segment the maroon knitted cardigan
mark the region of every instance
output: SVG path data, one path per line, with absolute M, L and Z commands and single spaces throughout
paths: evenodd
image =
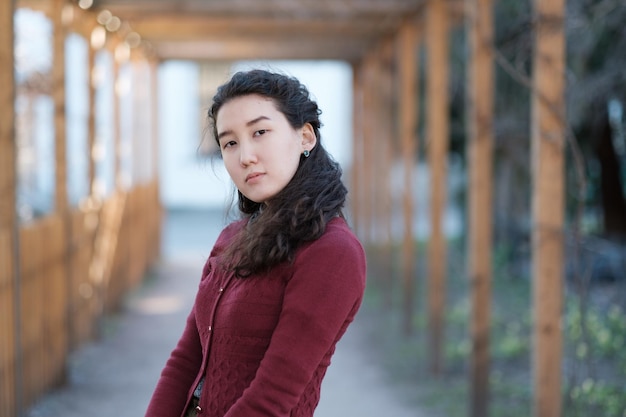
M 146 417 L 177 417 L 182 416 L 200 379 L 205 378 L 200 401 L 200 417 L 311 417 L 319 401 L 321 384 L 337 342 L 346 330 L 360 306 L 365 286 L 366 263 L 363 248 L 342 218 L 336 218 L 329 223 L 323 236 L 297 250 L 295 262 L 277 267 L 267 274 L 241 279 L 218 268 L 220 254 L 244 222 L 235 222 L 223 230 L 205 265 L 195 302 L 182 335 L 165 366 L 146 413 Z

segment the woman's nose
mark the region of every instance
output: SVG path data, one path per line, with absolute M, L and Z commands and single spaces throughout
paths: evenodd
M 243 142 L 240 146 L 240 162 L 242 166 L 247 166 L 251 164 L 256 162 L 257 160 L 256 152 L 253 146 L 249 144 L 243 144 Z

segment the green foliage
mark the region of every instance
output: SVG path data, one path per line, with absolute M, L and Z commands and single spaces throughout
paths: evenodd
M 528 354 L 529 350 L 528 341 L 528 330 L 519 322 L 513 321 L 501 326 L 503 329 L 503 333 L 494 337 L 495 342 L 493 348 L 493 355 L 497 358 L 516 358 Z
M 452 364 L 465 363 L 471 351 L 471 341 L 467 330 L 469 322 L 468 321 L 470 310 L 470 303 L 468 297 L 464 297 L 457 302 L 453 304 L 446 314 L 446 326 L 447 330 L 446 335 L 449 342 L 445 344 L 445 351 L 444 355 L 446 363 Z
M 625 387 L 607 383 L 603 381 L 598 381 L 588 378 L 581 383 L 570 390 L 569 396 L 572 404 L 568 416 L 575 417 L 586 417 L 590 415 L 596 415 L 606 417 L 626 417 L 626 389 Z
M 578 356 L 582 359 L 591 351 L 597 356 L 608 359 L 619 359 L 621 367 L 626 370 L 626 357 L 624 353 L 626 349 L 626 316 L 619 307 L 614 305 L 605 314 L 595 308 L 589 309 L 583 318 L 581 308 L 571 300 L 567 305 L 565 318 L 567 338 L 578 346 L 577 350 Z
M 566 306 L 565 325 L 566 343 L 571 344 L 575 359 L 584 366 L 572 375 L 567 397 L 573 417 L 592 415 L 600 415 L 610 417 L 626 417 L 626 386 L 623 381 L 626 380 L 626 316 L 619 306 L 614 305 L 604 310 L 600 306 L 590 305 L 583 310 L 578 300 L 569 300 Z M 608 371 L 603 369 L 603 365 L 609 367 Z
M 415 313 L 413 335 L 405 336 L 402 330 L 402 295 L 399 290 L 394 293 L 392 307 L 388 310 L 383 309 L 383 288 L 375 285 L 368 288 L 370 302 L 363 306 L 367 311 L 374 312 L 379 323 L 372 328 L 386 328 L 385 337 L 375 336 L 383 357 L 382 361 L 396 384 L 411 387 L 417 407 L 437 415 L 459 417 L 467 415 L 468 399 L 468 367 L 471 350 L 469 327 L 471 312 L 470 287 L 462 272 L 465 264 L 464 255 L 457 253 L 462 247 L 461 242 L 449 242 L 450 260 L 447 283 L 447 308 L 445 320 L 444 361 L 444 373 L 436 378 L 430 377 L 428 343 L 427 293 L 417 286 L 415 295 L 418 309 Z M 603 416 L 610 417 L 626 417 L 626 344 L 626 313 L 617 305 L 599 303 L 588 297 L 584 305 L 574 292 L 566 290 L 563 315 L 563 416 L 572 417 Z M 531 414 L 532 402 L 532 305 L 530 280 L 510 275 L 511 248 L 495 248 L 490 342 L 491 360 L 490 385 L 490 417 L 526 417 Z M 427 262 L 420 257 L 417 263 L 423 267 Z M 423 247 L 417 252 L 423 256 L 427 251 Z M 419 280 L 424 279 L 424 271 L 419 271 Z M 369 271 L 381 270 L 375 266 Z M 377 254 L 371 259 L 381 259 Z
M 513 376 L 508 372 L 495 368 L 490 377 L 491 396 L 493 399 L 490 410 L 492 416 L 496 417 L 500 416 L 507 417 L 526 417 L 531 415 L 531 399 L 530 384 L 520 382 L 519 378 Z

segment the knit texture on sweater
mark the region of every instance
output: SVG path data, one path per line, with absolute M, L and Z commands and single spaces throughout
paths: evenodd
M 233 223 L 221 233 L 205 265 L 196 299 L 182 336 L 167 362 L 146 413 L 147 417 L 175 417 L 182 416 L 199 381 L 204 378 L 200 402 L 201 416 L 220 417 L 311 417 L 319 401 L 321 384 L 338 341 L 354 318 L 361 303 L 365 285 L 365 255 L 362 247 L 343 219 L 337 218 L 329 223 L 323 236 L 299 249 L 293 263 L 279 266 L 266 274 L 239 279 L 220 268 L 219 255 L 244 223 Z

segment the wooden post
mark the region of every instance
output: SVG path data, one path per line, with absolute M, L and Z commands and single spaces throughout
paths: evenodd
M 4 68 L 0 73 L 0 83 L 3 87 L 0 91 L 1 102 L 3 110 L 0 114 L 0 223 L 0 230 L 12 233 L 16 223 L 16 170 L 15 121 L 15 95 L 14 64 L 14 1 L 2 2 L 0 17 L 0 62 Z
M 351 200 L 352 218 L 353 224 L 357 234 L 361 238 L 363 238 L 363 208 L 364 204 L 362 186 L 363 182 L 364 164 L 364 144 L 363 137 L 364 133 L 363 100 L 363 63 L 352 65 L 353 83 L 353 156 L 351 171 L 351 190 L 352 196 Z
M 374 49 L 372 65 L 373 73 L 371 83 L 374 97 L 371 117 L 373 122 L 372 147 L 373 151 L 371 160 L 374 173 L 373 177 L 374 193 L 374 238 L 379 250 L 380 256 L 379 260 L 384 272 L 379 275 L 384 287 L 388 287 L 389 274 L 386 269 L 387 263 L 386 253 L 387 227 L 387 196 L 390 192 L 389 188 L 387 159 L 386 155 L 388 146 L 391 139 L 387 127 L 388 95 L 386 83 L 386 73 L 385 62 L 387 58 L 387 53 L 384 40 L 381 40 Z
M 132 155 L 131 159 L 133 164 L 132 173 L 134 185 L 145 186 L 149 181 L 150 176 L 149 173 L 153 150 L 151 145 L 150 136 L 150 125 L 149 120 L 150 113 L 149 98 L 149 68 L 145 55 L 137 48 L 133 48 L 132 53 L 131 65 L 132 67 L 132 88 L 133 118 L 131 130 L 133 138 L 132 143 Z
M 112 121 L 113 125 L 112 129 L 113 133 L 113 168 L 114 184 L 115 190 L 119 191 L 123 188 L 122 185 L 121 152 L 121 111 L 120 96 L 119 92 L 120 88 L 120 63 L 118 58 L 114 52 L 118 42 L 112 42 L 113 62 L 113 89 L 112 112 Z
M 393 238 L 393 200 L 393 193 L 391 177 L 396 149 L 395 131 L 393 122 L 394 114 L 394 84 L 393 80 L 394 60 L 394 47 L 393 38 L 387 38 L 382 41 L 379 60 L 380 74 L 379 80 L 380 98 L 379 123 L 381 127 L 381 134 L 378 140 L 382 149 L 379 155 L 381 162 L 381 169 L 379 173 L 381 180 L 380 197 L 382 210 L 380 219 L 381 223 L 382 243 L 382 260 L 384 267 L 383 273 L 385 297 L 384 303 L 387 308 L 391 309 L 393 304 L 393 293 L 395 282 L 392 244 Z
M 432 373 L 438 374 L 442 371 L 443 359 L 444 314 L 446 290 L 445 284 L 446 276 L 446 243 L 443 231 L 443 217 L 446 206 L 447 184 L 447 154 L 449 141 L 448 89 L 448 23 L 446 5 L 442 0 L 429 0 L 427 7 L 427 47 L 428 51 L 427 86 L 427 143 L 430 172 L 431 195 L 430 208 L 431 228 L 428 258 L 429 272 L 429 289 L 428 293 L 429 307 L 430 360 Z
M 45 372 L 49 372 L 49 376 L 43 377 L 45 384 L 59 383 L 66 379 L 66 368 L 59 359 L 65 358 L 69 350 L 71 335 L 70 303 L 73 278 L 72 273 L 72 258 L 73 254 L 71 246 L 72 225 L 67 186 L 67 167 L 68 163 L 67 152 L 65 60 L 66 25 L 65 17 L 67 9 L 73 7 L 65 0 L 54 0 L 51 10 L 53 33 L 52 96 L 54 105 L 55 153 L 55 214 L 61 217 L 62 226 L 57 236 L 63 251 L 62 257 L 59 261 L 60 272 L 51 276 L 48 281 L 48 288 L 54 292 L 50 295 L 54 302 L 55 308 L 48 310 L 46 319 L 55 330 L 55 335 L 49 339 L 44 336 L 43 343 L 53 342 L 57 346 L 55 354 L 52 358 L 54 365 L 46 367 Z
M 376 144 L 377 136 L 376 114 L 378 97 L 376 87 L 376 58 L 375 51 L 372 51 L 367 61 L 366 76 L 366 114 L 365 112 L 366 144 L 367 154 L 365 166 L 375 168 L 367 171 L 366 178 L 366 187 L 368 198 L 368 202 L 366 208 L 369 206 L 367 223 L 368 227 L 368 241 L 371 245 L 376 242 L 377 222 L 377 207 L 376 180 L 377 182 L 376 167 L 377 156 L 376 154 L 377 148 Z
M 65 0 L 55 0 L 52 9 L 53 41 L 52 91 L 54 104 L 55 154 L 55 211 L 58 213 L 64 213 L 68 210 L 67 175 L 67 146 L 65 100 L 66 100 L 65 85 L 65 39 L 66 37 L 64 23 L 62 19 L 63 10 L 66 3 Z
M 374 157 L 373 152 L 372 145 L 375 139 L 372 133 L 374 126 L 372 122 L 374 102 L 374 92 L 372 91 L 373 77 L 373 60 L 371 55 L 367 55 L 364 60 L 363 95 L 363 147 L 364 153 L 363 157 L 364 171 L 362 192 L 363 190 L 364 230 L 363 237 L 365 244 L 371 244 L 373 240 L 373 232 L 374 213 L 373 206 L 374 200 L 372 186 L 375 173 L 369 168 L 372 167 Z
M 14 40 L 14 21 L 15 5 L 14 1 L 5 1 L 0 3 L 0 63 L 3 67 L 0 71 L 0 106 L 3 110 L 0 114 L 0 316 L 0 415 L 19 415 L 21 411 L 21 387 L 20 334 L 19 330 L 20 312 L 18 235 L 18 222 L 16 212 L 16 186 L 17 182 L 16 169 L 15 118 Z
M 132 180 L 132 188 L 136 188 L 142 184 L 142 169 L 145 162 L 142 161 L 141 154 L 148 156 L 150 151 L 144 148 L 144 136 L 141 130 L 144 114 L 144 108 L 142 107 L 143 91 L 143 78 L 141 73 L 142 59 L 133 49 L 128 63 L 129 67 L 129 76 L 131 88 L 129 102 L 130 102 L 132 118 L 131 119 L 131 124 L 128 128 L 130 135 L 130 151 L 129 160 L 130 162 L 129 173 Z M 137 230 L 141 230 L 142 226 L 138 225 Z
M 159 176 L 159 126 L 159 109 L 158 102 L 159 98 L 158 91 L 158 62 L 155 60 L 149 60 L 150 84 L 150 111 L 151 137 L 152 155 L 151 174 L 150 179 L 158 184 Z
M 143 161 L 142 174 L 143 183 L 147 185 L 151 182 L 153 168 L 152 163 L 154 159 L 152 155 L 155 151 L 152 140 L 152 113 L 151 102 L 152 98 L 151 93 L 151 89 L 152 85 L 151 80 L 151 69 L 150 64 L 147 58 L 143 55 L 141 76 L 144 78 L 141 80 L 142 90 L 142 119 L 143 132 L 141 132 L 143 144 L 144 147 L 149 150 L 149 158 Z
M 404 333 L 409 336 L 412 332 L 413 322 L 415 283 L 415 256 L 414 231 L 413 227 L 415 211 L 413 201 L 413 188 L 414 166 L 417 159 L 417 143 L 416 130 L 418 113 L 417 68 L 417 62 L 418 56 L 416 52 L 417 36 L 416 24 L 412 21 L 407 21 L 402 27 L 399 37 L 398 53 L 399 63 L 399 78 L 397 94 L 399 98 L 399 119 L 404 180 L 403 187 L 403 219 L 402 260 L 403 292 L 404 296 L 403 305 L 403 323 Z
M 153 207 L 156 212 L 153 226 L 155 229 L 153 234 L 154 238 L 152 244 L 152 261 L 160 257 L 161 239 L 162 209 L 159 190 L 159 149 L 159 110 L 158 101 L 159 97 L 158 92 L 158 62 L 154 59 L 149 59 L 150 83 L 150 121 L 151 127 L 150 131 L 151 137 L 150 139 L 152 148 L 152 159 L 150 179 L 153 188 L 152 201 Z
M 88 144 L 88 165 L 89 187 L 89 193 L 91 197 L 94 197 L 96 193 L 96 162 L 94 158 L 95 154 L 95 149 L 96 143 L 95 139 L 96 135 L 96 114 L 95 110 L 96 104 L 96 98 L 95 59 L 96 51 L 90 37 L 88 40 L 88 78 L 89 82 L 88 91 L 88 103 L 89 107 L 88 120 L 88 130 L 87 134 Z
M 537 417 L 557 417 L 561 415 L 562 394 L 561 389 L 562 327 L 561 323 L 563 288 L 562 276 L 563 264 L 564 186 L 564 122 L 565 118 L 564 87 L 565 64 L 564 13 L 564 0 L 534 0 L 536 29 L 533 62 L 532 129 L 532 211 L 533 221 L 532 240 L 533 324 L 533 390 L 534 394 L 533 415 Z
M 470 361 L 470 417 L 484 417 L 488 416 L 490 355 L 489 340 L 491 292 L 492 214 L 492 192 L 493 104 L 494 89 L 493 74 L 493 45 L 492 0 L 467 0 L 467 32 L 470 51 L 467 76 L 467 115 L 468 140 L 467 149 L 469 172 L 468 201 L 468 221 L 469 225 L 467 246 L 468 260 L 468 275 L 470 282 L 471 300 L 472 304 L 470 330 L 472 347 Z
M 372 150 L 370 159 L 372 171 L 376 174 L 372 175 L 373 197 L 373 240 L 378 248 L 378 260 L 380 267 L 384 261 L 382 257 L 382 248 L 384 209 L 384 200 L 383 195 L 385 186 L 384 179 L 384 157 L 383 159 L 385 135 L 382 119 L 382 111 L 384 104 L 382 85 L 382 48 L 380 42 L 372 49 L 371 74 L 372 77 L 370 83 L 372 94 L 371 108 L 369 117 L 372 125 L 370 140 L 370 145 Z M 377 278 L 382 283 L 387 280 L 382 272 Z

